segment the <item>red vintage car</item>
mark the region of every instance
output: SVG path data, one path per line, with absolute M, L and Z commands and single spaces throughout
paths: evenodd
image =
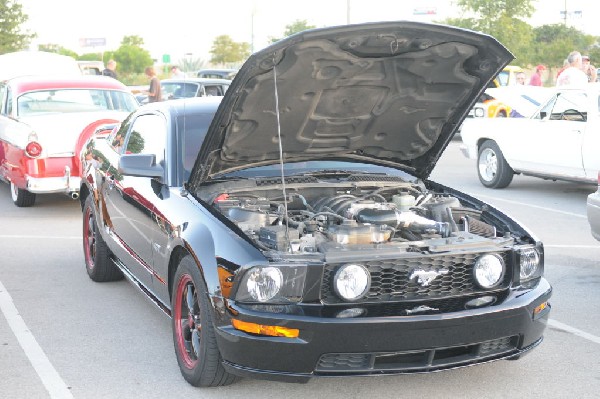
M 13 203 L 20 207 L 29 207 L 35 203 L 36 194 L 63 193 L 78 199 L 80 183 L 80 176 L 78 155 L 82 145 L 100 123 L 119 122 L 138 107 L 137 101 L 127 86 L 112 78 L 101 76 L 68 76 L 63 77 L 47 75 L 17 77 L 0 81 L 0 180 L 10 184 Z

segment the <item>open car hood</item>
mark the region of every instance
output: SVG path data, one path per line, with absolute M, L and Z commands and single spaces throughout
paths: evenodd
M 398 168 L 421 178 L 428 177 L 451 137 L 487 85 L 513 58 L 512 54 L 491 36 L 448 26 L 401 21 L 373 23 L 309 30 L 288 37 L 252 55 L 241 68 L 221 103 L 198 156 L 190 181 L 192 187 L 223 174 L 250 167 L 278 163 L 280 158 L 279 130 L 284 162 L 336 160 L 370 163 Z

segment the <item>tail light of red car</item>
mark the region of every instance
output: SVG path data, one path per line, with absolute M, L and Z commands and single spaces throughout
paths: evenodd
M 42 146 L 36 141 L 30 141 L 26 146 L 25 151 L 26 155 L 32 158 L 36 158 L 40 156 L 42 152 Z
M 36 158 L 40 156 L 42 152 L 42 147 L 38 140 L 38 136 L 35 132 L 31 132 L 28 136 L 28 143 L 25 148 L 25 153 L 28 157 L 32 158 Z

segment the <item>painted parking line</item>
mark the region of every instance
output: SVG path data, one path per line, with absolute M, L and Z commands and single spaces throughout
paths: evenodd
M 544 243 L 544 248 L 548 248 L 569 249 L 600 249 L 600 244 L 598 245 L 572 245 L 564 244 L 566 245 L 560 244 L 556 244 L 556 245 Z
M 12 331 L 33 367 L 50 395 L 51 399 L 72 399 L 73 397 L 68 387 L 51 363 L 20 315 L 9 293 L 0 280 L 0 309 L 7 321 Z
M 23 235 L 0 235 L 0 239 L 34 239 L 47 240 L 51 239 L 66 240 L 73 240 L 75 239 L 80 240 L 83 238 L 80 236 L 43 236 Z
M 504 199 L 492 196 L 482 195 L 477 194 L 473 196 L 480 198 L 486 199 L 489 201 L 496 201 L 508 203 L 512 204 L 517 205 L 525 206 L 538 209 L 562 214 L 575 217 L 587 219 L 587 215 L 564 211 L 557 209 L 535 205 L 529 203 L 523 202 Z
M 588 333 L 552 319 L 548 319 L 548 324 L 549 326 L 562 331 L 567 332 L 595 343 L 600 345 L 600 337 Z

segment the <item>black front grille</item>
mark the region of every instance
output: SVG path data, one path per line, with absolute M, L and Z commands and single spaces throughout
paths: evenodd
M 486 292 L 475 284 L 473 273 L 473 265 L 481 253 L 464 253 L 449 255 L 425 255 L 418 253 L 407 253 L 404 257 L 400 258 L 361 262 L 369 271 L 371 275 L 371 284 L 370 289 L 366 296 L 356 303 L 375 303 L 401 301 L 427 300 L 448 297 L 466 296 Z M 335 293 L 333 287 L 333 277 L 341 264 L 330 264 L 325 268 L 321 290 L 322 301 L 326 304 L 344 303 Z M 507 272 L 501 285 L 498 290 L 508 287 L 512 278 L 512 269 L 508 253 L 500 253 L 507 265 Z M 428 282 L 424 281 L 429 272 L 436 272 L 437 276 Z
M 332 353 L 321 355 L 315 370 L 317 374 L 328 375 L 358 374 L 406 372 L 420 372 L 447 369 L 502 358 L 517 353 L 518 336 L 512 336 L 484 342 L 466 345 L 401 352 L 377 353 Z

